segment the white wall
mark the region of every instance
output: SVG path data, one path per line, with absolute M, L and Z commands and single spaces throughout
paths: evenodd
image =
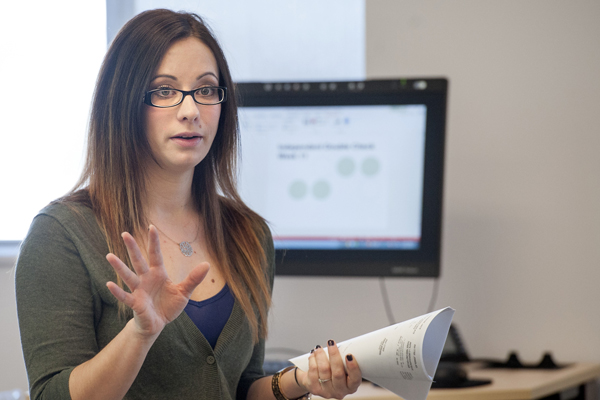
M 0 240 L 17 240 L 25 235 L 27 227 L 19 228 L 17 218 L 19 209 L 31 210 L 20 214 L 29 219 L 49 201 L 64 194 L 73 186 L 78 176 L 91 95 L 106 43 L 105 35 L 104 0 L 63 0 L 57 1 L 30 0 L 26 1 L 5 1 L 0 4 L 0 15 L 6 16 L 0 26 L 0 74 L 10 88 L 0 99 L 0 138 Z M 5 256 L 12 250 L 2 246 L 0 250 L 0 392 L 16 388 L 27 389 L 27 382 L 20 344 L 15 305 L 13 260 Z M 51 147 L 57 148 L 53 153 L 47 150 Z
M 0 392 L 18 388 L 24 390 L 27 388 L 27 382 L 24 364 L 22 356 L 16 313 L 14 285 L 14 271 L 6 264 L 0 264 Z
M 85 136 L 91 99 L 99 68 L 106 50 L 106 25 L 104 0 L 62 0 L 58 1 L 29 0 L 25 1 L 5 1 L 0 4 L 0 15 L 7 16 L 0 25 L 0 75 L 14 86 L 11 95 L 0 96 L 0 118 L 2 122 L 2 141 L 0 145 L 0 171 L 2 190 L 6 190 L 0 198 L 0 241 L 17 241 L 25 237 L 31 220 L 41 208 L 70 190 L 80 175 L 83 163 Z
M 525 360 L 537 361 L 543 351 L 552 350 L 559 361 L 587 360 L 600 362 L 600 317 L 595 307 L 600 304 L 600 211 L 600 158 L 596 154 L 600 148 L 600 3 L 592 0 L 539 0 L 498 2 L 475 0 L 367 0 L 367 73 L 370 78 L 431 75 L 447 76 L 451 83 L 445 198 L 443 270 L 437 306 L 451 305 L 457 309 L 455 319 L 473 357 L 504 357 L 509 350 L 517 349 Z M 305 351 L 331 338 L 341 340 L 388 324 L 376 279 L 347 279 L 277 278 L 269 348 L 287 347 Z M 0 390 L 25 386 L 14 312 L 12 277 L 0 268 Z M 386 280 L 397 321 L 426 312 L 433 285 L 431 279 Z M 274 357 L 288 354 L 270 352 Z
M 450 81 L 449 122 L 447 149 L 443 263 L 437 307 L 450 305 L 456 308 L 455 320 L 473 357 L 504 357 L 512 350 L 518 350 L 525 361 L 538 361 L 544 351 L 552 351 L 560 362 L 587 360 L 600 362 L 600 289 L 600 156 L 600 3 L 596 1 L 512 0 L 499 2 L 475 0 L 367 0 L 367 78 L 385 78 L 403 76 L 447 76 Z M 305 350 L 330 338 L 343 339 L 387 324 L 377 281 L 372 279 L 277 279 L 270 346 L 286 346 Z M 397 320 L 425 313 L 432 290 L 432 281 L 394 280 L 387 280 Z

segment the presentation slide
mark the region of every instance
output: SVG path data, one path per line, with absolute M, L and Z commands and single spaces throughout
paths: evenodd
M 421 222 L 426 110 L 425 105 L 379 105 L 361 106 L 257 107 L 240 108 L 240 124 L 242 143 L 242 154 L 240 176 L 240 192 L 247 204 L 270 222 L 277 248 L 332 248 L 355 247 L 386 248 L 417 248 L 421 235 Z

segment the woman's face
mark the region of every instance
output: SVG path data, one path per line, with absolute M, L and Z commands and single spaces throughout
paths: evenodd
M 149 105 L 145 106 L 146 134 L 153 154 L 162 169 L 178 173 L 190 171 L 206 157 L 216 134 L 222 105 L 201 105 L 194 102 L 192 96 L 186 96 L 181 104 L 168 108 L 157 108 Z M 188 91 L 205 86 L 218 86 L 219 78 L 216 60 L 210 49 L 197 38 L 191 37 L 176 41 L 166 53 L 150 83 L 149 90 L 165 87 Z

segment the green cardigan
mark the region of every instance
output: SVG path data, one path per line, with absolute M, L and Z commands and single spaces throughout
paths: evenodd
M 16 268 L 16 288 L 18 317 L 24 356 L 29 382 L 31 399 L 70 399 L 68 383 L 70 373 L 75 367 L 92 358 L 122 330 L 127 321 L 118 315 L 118 303 L 106 287 L 107 280 L 115 281 L 116 275 L 105 257 L 109 250 L 91 209 L 77 204 L 75 211 L 63 204 L 52 204 L 41 211 L 36 217 L 22 245 Z M 184 399 L 207 400 L 245 398 L 249 387 L 255 380 L 263 376 L 264 340 L 253 346 L 249 324 L 237 300 L 232 313 L 219 338 L 214 350 L 185 312 L 165 327 L 149 352 L 138 375 L 124 399 Z M 270 235 L 264 245 L 269 263 L 272 288 L 274 269 L 273 245 Z

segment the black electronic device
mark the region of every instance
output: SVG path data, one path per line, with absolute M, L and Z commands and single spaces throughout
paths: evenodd
M 446 388 L 463 387 L 469 380 L 467 371 L 460 363 L 443 361 L 438 364 L 433 380 L 432 388 Z
M 247 204 L 270 222 L 276 249 L 277 275 L 438 277 L 440 273 L 441 238 L 445 132 L 448 82 L 444 78 L 424 78 L 335 82 L 237 83 L 241 140 L 240 193 Z
M 455 324 L 451 324 L 442 352 L 440 359 L 441 362 L 452 362 L 457 363 L 470 361 L 470 358 L 468 354 L 465 346 L 460 335 L 457 327 Z
M 465 362 L 471 361 L 456 325 L 452 324 L 450 327 L 438 366 L 434 375 L 432 389 L 441 388 L 459 388 L 474 387 L 484 385 L 491 383 L 491 379 L 469 379 L 467 370 L 464 365 Z
M 506 361 L 502 361 L 484 360 L 487 368 L 510 369 L 531 369 L 546 370 L 561 369 L 569 364 L 557 364 L 553 358 L 551 352 L 545 352 L 538 363 L 522 363 L 516 351 L 511 351 Z

